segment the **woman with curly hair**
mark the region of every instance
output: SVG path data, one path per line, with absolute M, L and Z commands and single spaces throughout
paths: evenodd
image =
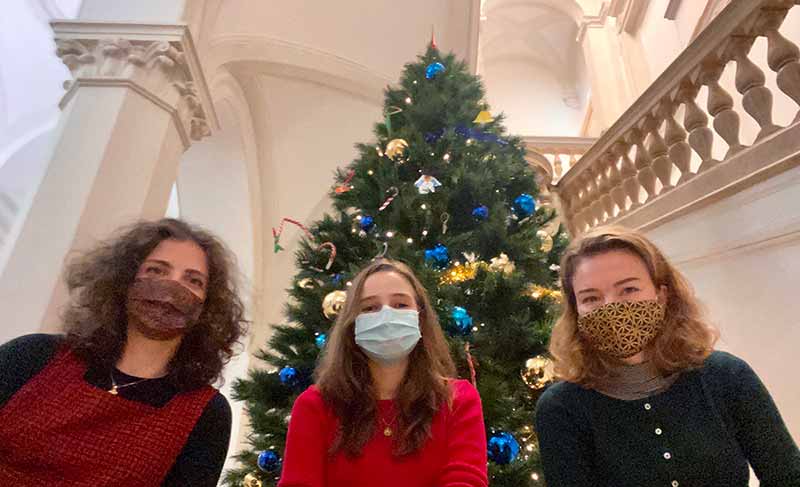
M 382 258 L 367 266 L 355 277 L 315 375 L 316 382 L 296 399 L 289 424 L 280 487 L 484 487 L 488 486 L 486 440 L 480 400 L 477 391 L 468 381 L 455 379 L 455 368 L 443 333 L 424 287 L 406 264 Z
M 656 486 L 729 487 L 748 486 L 751 466 L 764 487 L 800 487 L 800 454 L 766 388 L 746 362 L 728 353 L 713 350 L 718 332 L 704 320 L 699 304 L 685 278 L 667 260 L 660 250 L 642 234 L 620 227 L 602 227 L 589 232 L 573 242 L 562 257 L 561 282 L 565 297 L 564 310 L 552 333 L 550 351 L 555 360 L 556 374 L 564 380 L 548 388 L 538 401 L 536 422 L 545 476 L 548 487 Z
M 246 325 L 243 306 L 236 292 L 234 259 L 221 241 L 211 234 L 177 219 L 137 223 L 69 264 L 65 276 L 71 299 L 64 315 L 65 335 L 25 335 L 0 347 L 0 485 L 103 486 L 215 486 L 226 456 L 231 426 L 231 411 L 226 399 L 211 385 L 217 381 Z

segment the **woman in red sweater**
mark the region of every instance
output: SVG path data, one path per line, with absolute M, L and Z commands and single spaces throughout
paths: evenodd
M 455 368 L 444 336 L 424 288 L 408 267 L 401 263 L 384 259 L 372 263 L 357 275 L 334 327 L 323 357 L 315 373 L 316 383 L 299 396 L 294 405 L 289 426 L 280 487 L 483 487 L 488 486 L 486 440 L 480 400 L 475 388 L 467 381 L 454 379 Z

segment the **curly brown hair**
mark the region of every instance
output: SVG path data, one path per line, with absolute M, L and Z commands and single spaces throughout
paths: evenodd
M 235 258 L 222 241 L 207 231 L 180 220 L 167 218 L 152 222 L 140 222 L 119 230 L 115 236 L 71 261 L 66 269 L 65 278 L 71 299 L 63 314 L 63 323 L 67 336 L 66 340 L 73 352 L 86 361 L 96 366 L 110 368 L 119 360 L 127 337 L 126 301 L 128 290 L 133 282 L 142 263 L 158 244 L 167 239 L 195 242 L 205 253 L 208 263 L 209 278 L 204 306 L 197 323 L 183 338 L 179 347 L 169 364 L 169 378 L 180 391 L 191 390 L 220 381 L 223 367 L 234 354 L 234 346 L 246 331 L 247 323 L 242 302 L 238 295 Z
M 330 452 L 342 451 L 349 456 L 358 456 L 373 434 L 377 413 L 377 397 L 368 365 L 368 357 L 355 342 L 354 332 L 355 320 L 360 311 L 360 302 L 365 282 L 369 276 L 381 272 L 394 272 L 402 276 L 412 285 L 419 310 L 421 341 L 409 355 L 409 367 L 397 393 L 399 434 L 394 445 L 394 454 L 398 456 L 409 454 L 419 449 L 430 438 L 432 421 L 439 408 L 452 403 L 452 393 L 448 379 L 455 377 L 455 367 L 435 311 L 432 307 L 424 287 L 408 266 L 400 262 L 381 258 L 362 269 L 354 279 L 333 329 L 324 353 L 315 373 L 317 386 L 326 402 L 339 419 L 339 427 Z
M 712 351 L 719 334 L 715 327 L 706 322 L 701 305 L 685 277 L 670 263 L 659 249 L 641 233 L 619 226 L 604 226 L 590 231 L 573 241 L 562 256 L 561 271 L 561 284 L 565 298 L 562 314 L 552 332 L 549 349 L 555 361 L 555 372 L 562 379 L 590 387 L 608 376 L 611 366 L 618 364 L 617 360 L 598 353 L 580 335 L 577 330 L 578 311 L 573 281 L 575 272 L 582 259 L 614 250 L 622 250 L 640 258 L 647 268 L 651 279 L 656 288 L 664 286 L 666 290 L 666 310 L 663 330 L 647 349 L 651 360 L 661 373 L 666 374 L 700 366 Z

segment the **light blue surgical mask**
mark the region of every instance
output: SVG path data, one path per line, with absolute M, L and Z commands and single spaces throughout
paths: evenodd
M 417 310 L 397 309 L 384 305 L 379 312 L 363 313 L 357 316 L 355 322 L 355 343 L 372 358 L 383 363 L 392 363 L 407 357 L 421 338 L 419 326 L 419 315 Z

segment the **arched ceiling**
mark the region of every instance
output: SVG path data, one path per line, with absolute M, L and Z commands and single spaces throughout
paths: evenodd
M 557 76 L 559 83 L 567 90 L 575 86 L 578 81 L 579 73 L 578 66 L 583 63 L 580 53 L 580 45 L 575 41 L 578 29 L 578 21 L 575 13 L 577 8 L 567 9 L 571 2 L 563 0 L 558 5 L 549 0 L 486 0 L 483 5 L 480 30 L 480 72 L 490 71 L 492 63 L 505 62 L 516 62 L 539 65 Z
M 334 2 L 321 2 L 317 0 L 295 0 L 290 2 L 273 0 L 208 0 L 205 7 L 205 20 L 203 28 L 204 43 L 209 44 L 234 37 L 241 39 L 253 38 L 280 43 L 304 50 L 330 56 L 346 64 L 359 66 L 376 76 L 391 80 L 397 79 L 405 63 L 412 61 L 424 50 L 434 27 L 439 46 L 444 50 L 455 52 L 460 58 L 469 59 L 476 55 L 472 40 L 477 36 L 475 30 L 479 8 L 479 0 L 405 0 L 401 2 L 350 0 L 338 0 Z

